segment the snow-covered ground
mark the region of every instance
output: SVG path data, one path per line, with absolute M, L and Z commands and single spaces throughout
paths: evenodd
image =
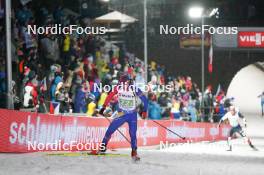
M 253 143 L 259 148 L 259 151 L 254 151 L 239 139 L 234 142 L 235 146 L 233 151 L 231 152 L 226 151 L 226 144 L 223 140 L 222 142 L 202 143 L 180 145 L 160 150 L 156 148 L 148 149 L 139 148 L 139 153 L 142 159 L 139 163 L 133 163 L 129 156 L 119 156 L 115 157 L 111 156 L 102 157 L 90 156 L 51 156 L 46 153 L 14 154 L 0 154 L 0 175 L 66 175 L 93 174 L 96 175 L 102 174 L 107 175 L 121 175 L 128 174 L 139 175 L 162 174 L 166 175 L 173 174 L 177 174 L 182 175 L 186 174 L 205 175 L 205 174 L 212 175 L 216 174 L 223 175 L 244 175 L 242 174 L 249 175 L 262 175 L 264 172 L 264 134 L 263 130 L 264 126 L 264 119 L 259 116 L 251 115 L 245 115 L 248 116 L 249 124 L 248 132 L 252 139 Z M 126 149 L 114 151 L 115 153 L 130 154 L 130 150 Z

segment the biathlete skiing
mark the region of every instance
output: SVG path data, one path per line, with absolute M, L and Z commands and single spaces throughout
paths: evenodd
M 238 109 L 235 108 L 235 106 L 229 106 L 229 111 L 221 118 L 219 122 L 218 127 L 219 128 L 222 122 L 227 120 L 230 125 L 231 125 L 231 129 L 229 133 L 229 135 L 227 141 L 228 147 L 229 147 L 227 151 L 232 151 L 232 139 L 235 135 L 236 133 L 238 134 L 245 139 L 245 143 L 246 141 L 252 149 L 257 150 L 255 146 L 252 143 L 249 137 L 247 137 L 245 132 L 242 127 L 240 123 L 241 119 L 243 120 L 244 127 L 247 127 L 246 120 L 244 116 L 240 113 Z
M 104 104 L 99 113 L 99 114 L 104 115 L 104 111 L 109 104 L 112 98 L 116 95 L 118 99 L 117 116 L 119 117 L 114 118 L 107 130 L 101 144 L 102 145 L 98 153 L 103 153 L 106 151 L 107 145 L 110 139 L 112 134 L 121 126 L 127 121 L 129 128 L 129 132 L 131 140 L 130 142 L 132 150 L 131 152 L 131 156 L 134 161 L 141 160 L 137 153 L 137 134 L 136 136 L 137 130 L 137 98 L 138 96 L 144 105 L 142 112 L 139 113 L 144 120 L 147 116 L 148 102 L 146 97 L 140 89 L 136 87 L 133 80 L 129 74 L 123 74 L 120 78 L 118 85 L 114 87 L 107 97 Z

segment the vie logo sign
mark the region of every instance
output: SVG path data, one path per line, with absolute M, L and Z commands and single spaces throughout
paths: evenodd
M 254 47 L 258 48 L 259 47 L 264 47 L 264 32 L 248 32 L 242 31 L 238 33 L 238 47 L 252 47 L 250 48 Z

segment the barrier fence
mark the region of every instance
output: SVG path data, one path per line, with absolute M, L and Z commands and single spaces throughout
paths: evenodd
M 79 144 L 91 144 L 100 143 L 105 133 L 109 123 L 105 118 L 80 117 L 44 114 L 36 113 L 24 112 L 12 110 L 0 109 L 0 152 L 21 152 L 44 151 L 68 151 L 68 148 L 61 147 L 59 145 L 75 143 L 71 150 L 85 150 L 85 147 L 75 147 Z M 190 142 L 207 141 L 213 141 L 226 139 L 230 127 L 224 126 L 218 129 L 216 124 L 206 123 L 196 123 L 171 120 L 159 120 L 158 122 L 173 131 L 186 138 L 186 140 Z M 138 146 L 144 146 L 159 145 L 161 141 L 166 142 L 166 141 L 174 143 L 183 142 L 179 137 L 156 124 L 150 120 L 138 120 L 138 129 L 137 134 L 138 142 Z M 109 148 L 121 148 L 130 147 L 130 145 L 120 133 L 115 132 L 112 137 L 109 143 Z M 129 138 L 129 132 L 127 124 L 125 124 L 119 129 L 125 136 Z M 57 147 L 51 146 L 52 143 L 57 144 Z

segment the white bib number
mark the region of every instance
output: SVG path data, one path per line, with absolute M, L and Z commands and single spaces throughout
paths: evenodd
M 135 110 L 136 106 L 135 97 L 133 93 L 131 92 L 119 92 L 118 95 L 119 108 L 123 110 L 128 111 Z

